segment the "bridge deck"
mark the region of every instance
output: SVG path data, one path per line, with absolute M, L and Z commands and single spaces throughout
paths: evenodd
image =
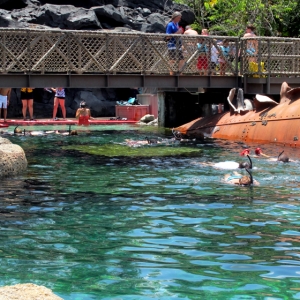
M 125 74 L 108 75 L 104 74 L 38 74 L 31 75 L 23 74 L 0 74 L 0 87 L 10 87 L 15 88 L 26 87 L 34 87 L 38 88 L 62 86 L 66 88 L 127 88 L 132 87 L 155 88 L 162 91 L 171 90 L 181 92 L 197 92 L 199 88 L 214 89 L 229 89 L 233 87 L 239 87 L 243 88 L 245 93 L 254 94 L 258 93 L 275 94 L 279 93 L 282 82 L 285 81 L 292 87 L 300 87 L 300 77 L 292 76 L 283 76 L 259 78 L 236 76 L 210 76 L 188 75 L 177 75 L 175 76 L 155 74 L 151 75 Z
M 231 88 L 235 86 L 241 87 L 250 92 L 258 92 L 273 93 L 274 89 L 278 94 L 277 80 L 298 83 L 300 74 L 300 39 L 272 37 L 243 38 L 218 36 L 194 36 L 136 33 L 110 33 L 98 31 L 83 31 L 16 29 L 0 28 L 0 87 L 40 87 L 59 86 L 77 88 L 86 88 L 154 87 L 163 89 L 172 88 Z M 164 41 L 166 36 L 178 47 L 175 58 L 169 59 L 169 42 Z M 230 52 L 223 52 L 221 41 L 225 38 L 229 41 Z M 255 51 L 249 56 L 248 45 L 255 43 Z M 217 55 L 217 61 L 223 61 L 223 65 L 217 63 L 217 68 L 213 62 L 214 55 Z M 184 65 L 179 69 L 177 61 L 182 58 L 183 54 Z M 211 76 L 215 74 L 219 74 L 224 72 L 227 76 Z M 182 74 L 182 76 L 170 76 L 169 73 Z M 204 72 L 206 76 L 199 76 L 199 72 Z

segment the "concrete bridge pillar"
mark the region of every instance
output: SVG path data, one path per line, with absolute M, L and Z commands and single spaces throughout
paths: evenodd
M 158 105 L 158 125 L 162 127 L 165 127 L 166 121 L 165 123 L 166 114 L 165 116 L 166 112 L 165 96 L 165 92 L 161 92 L 161 91 L 157 93 Z

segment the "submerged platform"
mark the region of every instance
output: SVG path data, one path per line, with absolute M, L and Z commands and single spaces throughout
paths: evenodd
M 7 119 L 7 122 L 4 123 L 3 120 L 4 119 L 0 120 L 0 128 L 2 127 L 15 126 L 35 126 L 42 125 L 46 126 L 51 125 L 78 125 L 78 120 L 74 118 L 67 118 L 66 120 L 60 119 L 56 120 L 50 119 L 37 119 L 33 121 L 32 120 L 28 120 L 24 121 L 23 119 Z M 90 125 L 108 125 L 129 124 L 136 124 L 137 122 L 138 121 L 130 120 L 117 120 L 116 118 L 112 117 L 111 118 L 107 117 L 105 118 L 96 118 L 92 120 L 89 121 Z

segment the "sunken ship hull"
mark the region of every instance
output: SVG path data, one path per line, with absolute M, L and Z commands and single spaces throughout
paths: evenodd
M 174 128 L 174 132 L 188 138 L 201 138 L 206 137 L 247 142 L 272 143 L 279 143 L 287 146 L 296 147 L 299 145 L 300 131 L 300 88 L 291 89 L 285 82 L 282 85 L 280 95 L 280 102 L 278 103 L 266 96 L 258 95 L 253 100 L 243 99 L 243 91 L 240 89 L 235 97 L 236 89 L 231 90 L 227 99 L 230 107 L 230 111 L 212 116 L 200 118 L 178 127 Z

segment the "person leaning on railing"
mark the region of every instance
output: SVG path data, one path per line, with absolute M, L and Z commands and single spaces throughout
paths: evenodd
M 212 43 L 210 50 L 210 60 L 209 57 L 209 46 L 205 46 L 206 48 L 207 66 L 207 71 L 206 69 L 205 72 L 206 74 L 208 69 L 210 69 L 211 75 L 216 75 L 216 73 L 217 65 L 219 64 L 218 57 L 218 51 L 214 44 Z M 209 36 L 209 32 L 208 29 L 204 28 L 203 28 L 201 32 L 201 35 L 204 36 Z M 198 65 L 200 66 L 202 61 L 204 63 L 206 59 L 205 59 L 203 55 L 199 55 L 198 61 Z M 208 41 L 206 42 L 209 44 Z
M 247 68 L 253 76 L 254 77 L 258 77 L 262 76 L 258 73 L 265 72 L 264 63 L 265 62 L 260 62 L 259 64 L 257 60 L 258 54 L 258 41 L 255 39 L 248 39 L 246 43 L 246 60 L 248 64 Z M 246 26 L 246 33 L 244 34 L 244 38 L 251 38 L 256 37 L 255 32 L 254 34 L 255 27 L 251 24 L 250 24 Z
M 258 41 L 254 39 L 249 39 L 248 41 L 247 39 L 246 49 L 246 53 L 248 62 L 257 62 L 258 45 Z M 244 34 L 244 38 L 251 38 L 256 37 L 255 32 L 254 34 L 255 27 L 251 24 L 250 24 L 246 26 L 246 33 Z
M 228 39 L 224 39 L 222 42 L 222 44 L 220 47 L 222 53 L 221 53 L 219 57 L 220 71 L 220 75 L 225 75 L 226 73 L 227 68 L 228 64 L 227 60 L 228 60 L 230 52 L 229 40 Z
M 167 45 L 168 49 L 168 53 L 169 59 L 172 65 L 178 62 L 178 70 L 181 70 L 184 64 L 184 57 L 182 51 L 182 42 L 180 38 L 178 38 L 172 37 L 168 39 L 168 43 Z M 182 26 L 181 29 L 178 24 L 181 19 L 181 13 L 179 12 L 174 12 L 170 21 L 167 25 L 166 30 L 166 34 L 182 34 L 183 32 Z M 170 71 L 170 75 L 174 75 L 174 71 Z
M 197 68 L 199 72 L 200 75 L 207 75 L 208 67 L 209 64 L 207 56 L 208 50 L 206 43 L 205 45 L 205 41 L 202 37 L 197 44 L 197 47 L 199 56 L 197 62 Z

